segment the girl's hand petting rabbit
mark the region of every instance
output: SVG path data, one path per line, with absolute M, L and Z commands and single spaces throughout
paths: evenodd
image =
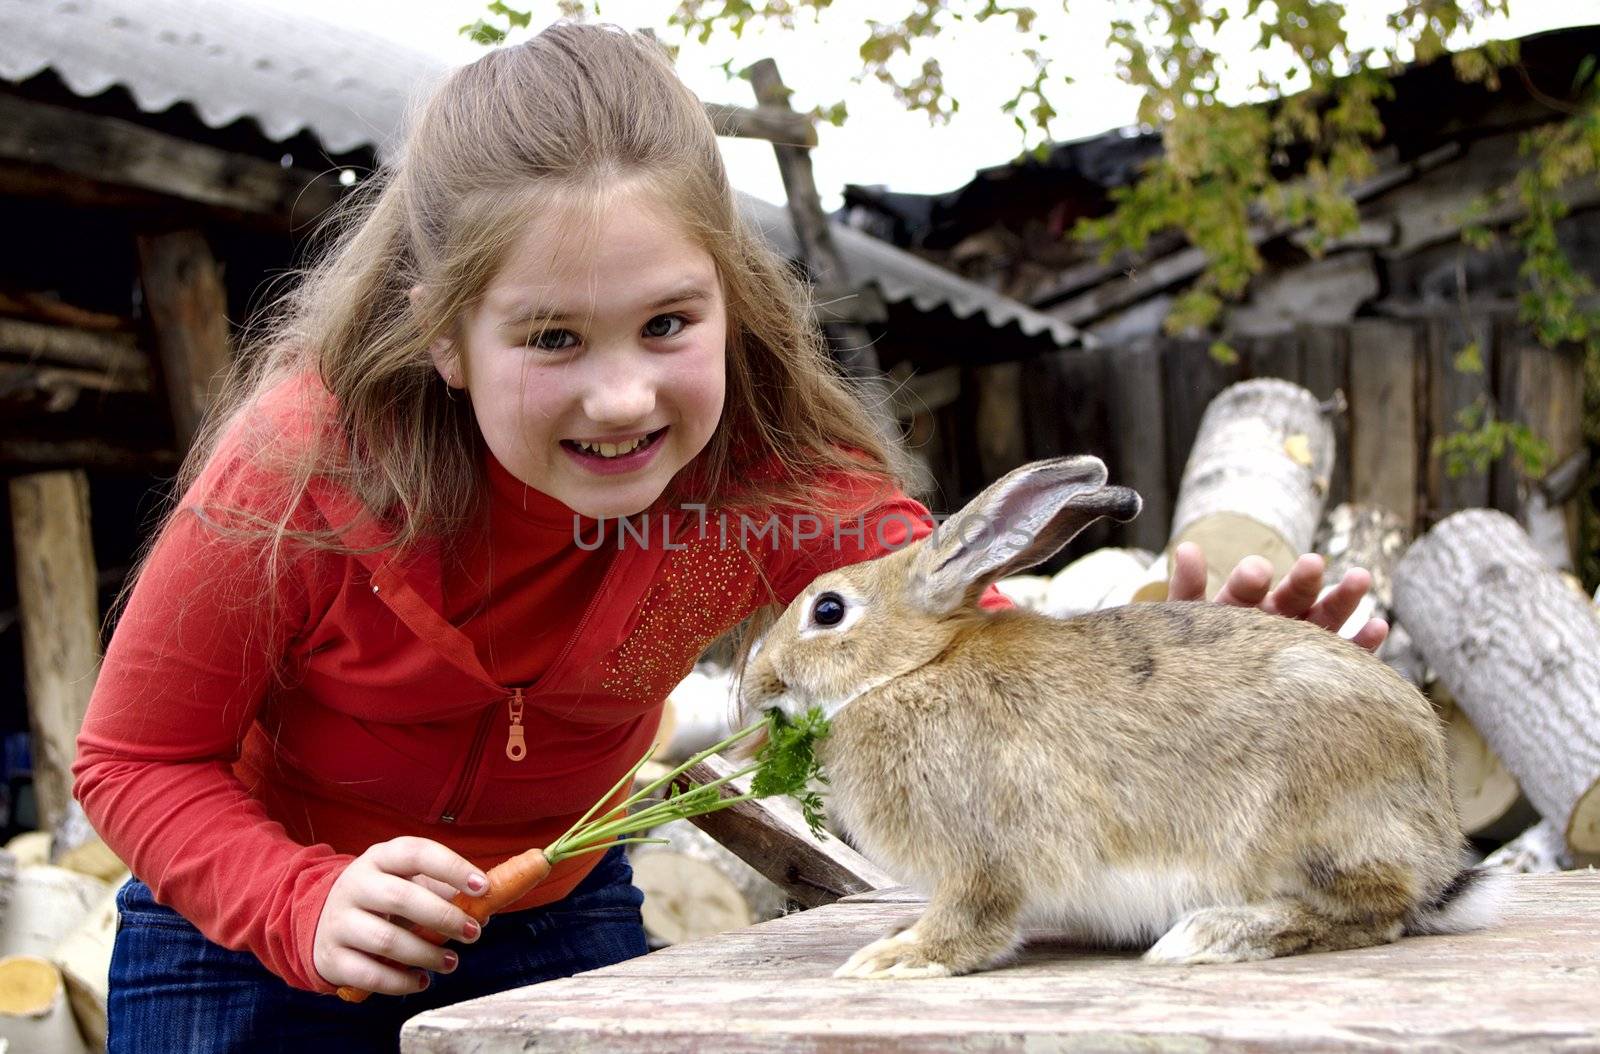
M 1146 946 L 1148 962 L 1225 962 L 1373 945 L 1410 933 L 1451 932 L 1483 925 L 1494 896 L 1487 872 L 1462 867 L 1463 840 L 1453 804 L 1443 736 L 1427 699 L 1365 650 L 1313 624 L 1247 607 L 1189 601 L 1133 605 L 1062 620 L 1023 610 L 985 612 L 976 603 L 987 584 L 1048 558 L 1099 516 L 1130 520 L 1141 506 L 1134 491 L 1109 485 L 1099 460 L 1078 456 L 1028 464 L 1001 479 L 926 538 L 891 555 L 823 575 L 799 595 L 768 634 L 742 679 L 742 703 L 752 711 L 824 709 L 833 725 L 818 755 L 831 780 L 830 810 L 867 854 L 931 898 L 914 926 L 864 947 L 837 974 L 866 978 L 948 976 L 991 966 L 1016 949 L 1023 921 L 1050 922 L 1087 941 Z
M 1321 596 L 1326 562 L 1317 554 L 1303 554 L 1275 588 L 1271 588 L 1272 565 L 1264 558 L 1255 555 L 1240 561 L 1215 599 L 1218 603 L 1246 607 L 1258 607 L 1267 613 L 1293 618 L 1302 618 L 1334 633 L 1341 630 L 1373 583 L 1369 571 L 1351 568 L 1326 596 Z M 1206 566 L 1200 546 L 1186 541 L 1175 548 L 1167 597 L 1172 600 L 1203 600 L 1206 583 Z M 1389 627 L 1385 619 L 1371 618 L 1349 639 L 1369 651 L 1376 652 L 1387 636 Z

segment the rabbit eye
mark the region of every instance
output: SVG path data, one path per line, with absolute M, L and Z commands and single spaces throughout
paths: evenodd
M 816 597 L 811 610 L 812 619 L 817 625 L 826 626 L 834 626 L 843 620 L 845 613 L 845 606 L 842 598 L 837 593 L 829 592 Z

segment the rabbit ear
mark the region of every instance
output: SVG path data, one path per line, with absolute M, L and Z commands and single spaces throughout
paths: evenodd
M 1038 461 L 1016 469 L 988 487 L 957 514 L 939 525 L 915 554 L 908 578 L 914 605 L 931 613 L 942 613 L 973 605 L 990 582 L 1048 559 L 1094 520 L 1107 515 L 1124 522 L 1137 515 L 1142 505 L 1138 493 L 1124 487 L 1106 487 L 1107 471 L 1103 462 L 1089 455 Z

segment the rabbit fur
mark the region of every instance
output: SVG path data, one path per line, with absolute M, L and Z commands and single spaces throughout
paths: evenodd
M 1363 649 L 1307 622 L 1207 602 L 1142 603 L 1062 620 L 1023 610 L 985 612 L 976 603 L 987 584 L 1045 559 L 1101 515 L 1131 520 L 1141 503 L 1134 491 L 1106 485 L 1106 466 L 1090 456 L 1026 464 L 997 482 L 928 537 L 876 560 L 824 574 L 794 600 L 762 642 L 741 678 L 741 704 L 751 713 L 778 707 L 793 716 L 820 705 L 832 720 L 818 757 L 830 780 L 829 810 L 865 853 L 930 898 L 913 926 L 863 947 L 834 976 L 916 978 L 961 974 L 1003 962 L 1018 947 L 1023 923 L 1052 925 L 1088 943 L 1148 946 L 1147 962 L 1229 962 L 1375 945 L 1407 933 L 1454 932 L 1488 924 L 1497 896 L 1492 873 L 1463 867 L 1464 843 L 1452 797 L 1444 739 L 1430 704 L 1415 688 Z

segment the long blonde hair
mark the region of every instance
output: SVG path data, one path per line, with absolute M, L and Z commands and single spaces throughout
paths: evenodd
M 905 454 L 879 432 L 859 393 L 834 364 L 810 313 L 810 289 L 740 216 L 703 106 L 678 78 L 655 40 L 613 28 L 560 22 L 525 43 L 499 49 L 452 73 L 417 114 L 399 154 L 344 203 L 328 229 L 333 242 L 249 339 L 225 393 L 186 461 L 180 483 L 191 484 L 225 444 L 231 451 L 244 435 L 248 457 L 270 460 L 283 489 L 281 511 L 236 510 L 212 518 L 264 538 L 273 563 L 287 539 L 337 551 L 346 544 L 335 531 L 297 531 L 291 523 L 312 478 L 336 479 L 388 528 L 388 544 L 405 547 L 425 538 L 447 538 L 482 519 L 484 487 L 482 442 L 468 400 L 451 397 L 427 354 L 434 341 L 452 336 L 464 312 L 477 302 L 524 225 L 518 219 L 555 195 L 594 191 L 621 179 L 645 181 L 716 263 L 727 305 L 726 400 L 722 418 L 691 472 L 680 472 L 663 498 L 672 503 L 701 502 L 709 508 L 808 504 L 807 480 L 831 469 L 849 469 L 875 478 L 884 494 L 914 478 Z M 269 394 L 307 377 L 316 379 L 318 426 L 286 436 L 263 406 Z M 763 460 L 784 471 L 753 483 L 747 469 Z

